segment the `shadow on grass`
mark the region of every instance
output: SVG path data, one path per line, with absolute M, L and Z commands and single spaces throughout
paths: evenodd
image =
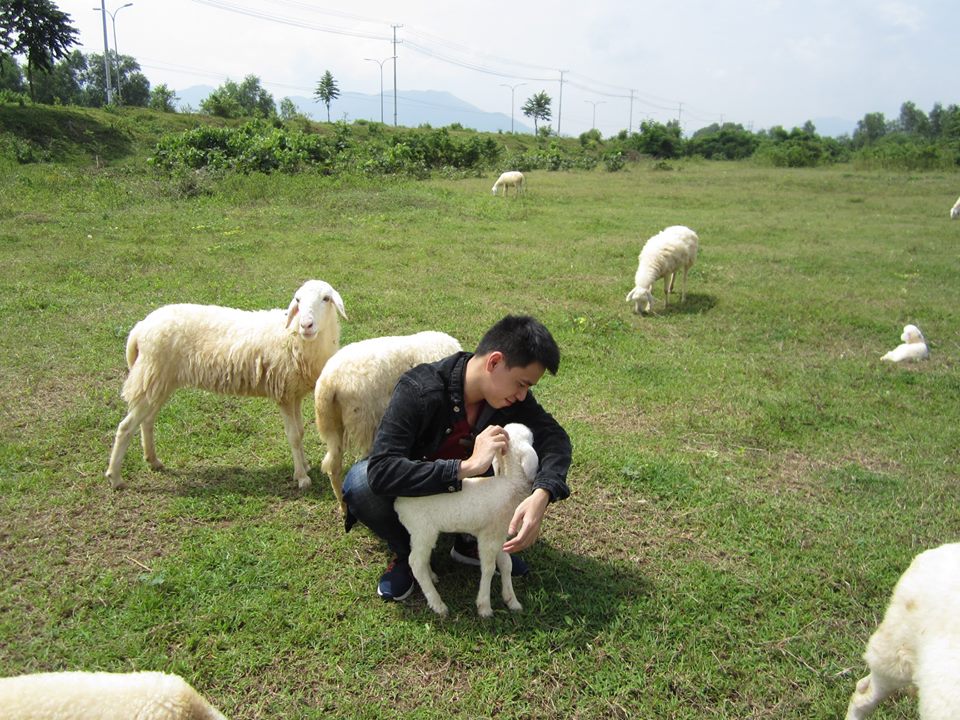
M 679 295 L 674 294 L 668 307 L 657 310 L 657 314 L 683 314 L 685 315 L 705 313 L 713 309 L 717 304 L 717 297 L 706 294 L 698 294 L 688 293 L 684 302 L 680 304 Z
M 159 479 L 155 485 L 156 493 L 197 498 L 215 498 L 219 496 L 244 495 L 254 497 L 271 497 L 295 499 L 310 494 L 334 502 L 333 495 L 328 477 L 318 468 L 311 469 L 309 474 L 312 482 L 311 487 L 304 490 L 299 489 L 293 477 L 292 465 L 278 465 L 273 467 L 253 466 L 249 467 L 227 466 L 194 468 L 190 467 L 168 468 L 150 474 Z

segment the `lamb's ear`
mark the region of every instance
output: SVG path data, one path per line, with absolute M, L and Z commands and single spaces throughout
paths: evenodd
M 299 310 L 299 303 L 295 297 L 291 302 L 288 309 L 288 313 L 286 323 L 286 327 L 289 328 L 292 322 L 294 317 L 298 314 Z
M 527 446 L 527 450 L 524 454 L 521 463 L 524 472 L 527 479 L 531 481 L 535 479 L 538 467 L 538 457 L 533 447 Z
M 625 301 L 630 302 L 628 301 L 632 301 L 636 298 L 637 294 L 637 289 L 636 287 L 630 290 L 626 296 Z
M 346 315 L 343 301 L 341 297 L 337 291 L 331 288 L 331 295 L 334 301 L 336 307 L 340 315 L 345 319 L 347 319 Z

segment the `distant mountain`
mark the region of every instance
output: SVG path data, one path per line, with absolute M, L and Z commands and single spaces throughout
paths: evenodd
M 397 124 L 407 127 L 415 127 L 426 124 L 436 128 L 458 123 L 464 127 L 486 132 L 511 131 L 511 119 L 507 114 L 486 112 L 446 92 L 436 91 L 397 91 Z M 330 105 L 330 121 L 345 119 L 348 123 L 358 119 L 379 121 L 381 117 L 381 99 L 379 94 L 373 95 L 345 92 Z M 215 88 L 203 85 L 176 90 L 178 108 L 198 111 L 201 104 Z M 298 96 L 289 96 L 301 113 L 318 121 L 327 121 L 326 106 L 309 98 Z M 383 118 L 385 123 L 393 125 L 394 109 L 393 92 L 385 92 L 383 98 Z M 523 123 L 515 116 L 513 126 L 516 132 L 533 134 L 533 128 Z M 284 96 L 273 95 L 278 104 Z

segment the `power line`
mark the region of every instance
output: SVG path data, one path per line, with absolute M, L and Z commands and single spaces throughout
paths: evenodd
M 378 40 L 390 40 L 388 36 L 340 28 L 322 26 L 300 20 L 275 15 L 230 4 L 221 0 L 193 0 L 193 2 L 238 14 L 299 28 L 346 36 Z

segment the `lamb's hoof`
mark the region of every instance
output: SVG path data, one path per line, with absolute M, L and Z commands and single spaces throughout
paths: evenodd
M 114 477 L 108 472 L 104 475 L 110 482 L 113 490 L 120 490 L 126 488 L 126 483 L 119 477 Z
M 301 478 L 297 479 L 299 490 L 305 490 L 311 487 L 312 482 L 309 477 L 304 477 L 306 478 Z
M 507 601 L 507 605 L 510 610 L 514 612 L 521 612 L 523 608 L 520 602 L 515 599 L 512 601 Z
M 485 618 L 489 618 L 493 616 L 493 611 L 491 605 L 478 605 L 478 612 L 479 616 Z
M 147 461 L 152 470 L 159 472 L 166 470 L 165 466 L 162 462 L 157 459 Z
M 448 614 L 448 609 L 446 605 L 442 603 L 436 605 L 430 604 L 431 609 L 438 615 L 441 617 L 446 617 Z

